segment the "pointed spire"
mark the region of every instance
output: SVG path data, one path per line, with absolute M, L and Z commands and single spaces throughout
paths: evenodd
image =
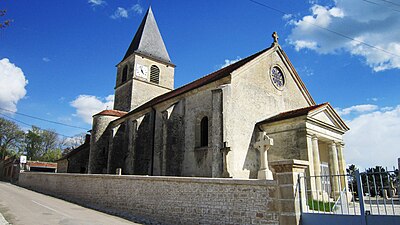
M 131 43 L 123 59 L 124 60 L 134 53 L 137 53 L 145 55 L 149 57 L 163 61 L 167 63 L 171 63 L 169 56 L 159 30 L 150 5 Z

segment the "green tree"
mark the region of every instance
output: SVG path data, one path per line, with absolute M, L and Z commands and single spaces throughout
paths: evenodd
M 49 151 L 44 154 L 41 158 L 41 161 L 52 162 L 53 162 L 62 157 L 62 153 L 61 149 L 56 149 Z
M 51 161 L 55 161 L 61 157 L 61 151 L 59 147 L 59 141 L 58 136 L 54 131 L 44 130 L 34 126 L 25 134 L 25 144 L 26 152 L 28 159 L 32 160 Z
M 352 164 L 346 169 L 347 174 L 349 175 L 348 180 L 348 188 L 357 195 L 358 193 L 357 187 L 357 183 L 355 177 L 355 173 L 358 169 L 359 170 L 356 165 Z
M 17 124 L 11 121 L 7 120 L 3 118 L 0 118 L 0 159 L 4 159 L 7 155 L 12 155 L 18 153 L 20 150 L 21 144 L 23 140 L 24 136 L 24 133 Z
M 395 179 L 396 175 L 392 173 L 392 174 L 387 172 L 382 166 L 376 166 L 375 168 L 371 168 L 367 169 L 365 174 L 362 174 L 362 180 L 364 193 L 368 193 L 373 197 L 377 195 L 383 196 L 383 190 L 388 190 L 389 188 L 390 183 L 392 183 Z

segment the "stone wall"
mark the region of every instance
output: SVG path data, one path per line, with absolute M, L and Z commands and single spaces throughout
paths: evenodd
M 18 185 L 58 197 L 87 206 L 114 212 L 125 215 L 132 215 L 161 222 L 167 224 L 279 224 L 280 214 L 279 186 L 276 181 L 197 178 L 128 176 L 102 175 L 60 174 L 27 173 L 21 173 Z

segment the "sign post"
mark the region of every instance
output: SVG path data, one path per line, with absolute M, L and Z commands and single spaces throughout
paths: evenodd
M 25 171 L 25 166 L 27 162 L 27 157 L 25 155 L 21 155 L 20 158 L 20 164 L 22 164 L 23 171 L 24 169 Z

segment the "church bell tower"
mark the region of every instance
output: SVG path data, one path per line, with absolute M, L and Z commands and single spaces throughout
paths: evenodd
M 114 110 L 130 111 L 150 100 L 160 95 L 173 90 L 174 86 L 174 70 L 175 66 L 170 59 L 153 14 L 151 7 L 149 7 L 125 55 L 123 59 L 117 66 L 117 76 L 115 90 Z

